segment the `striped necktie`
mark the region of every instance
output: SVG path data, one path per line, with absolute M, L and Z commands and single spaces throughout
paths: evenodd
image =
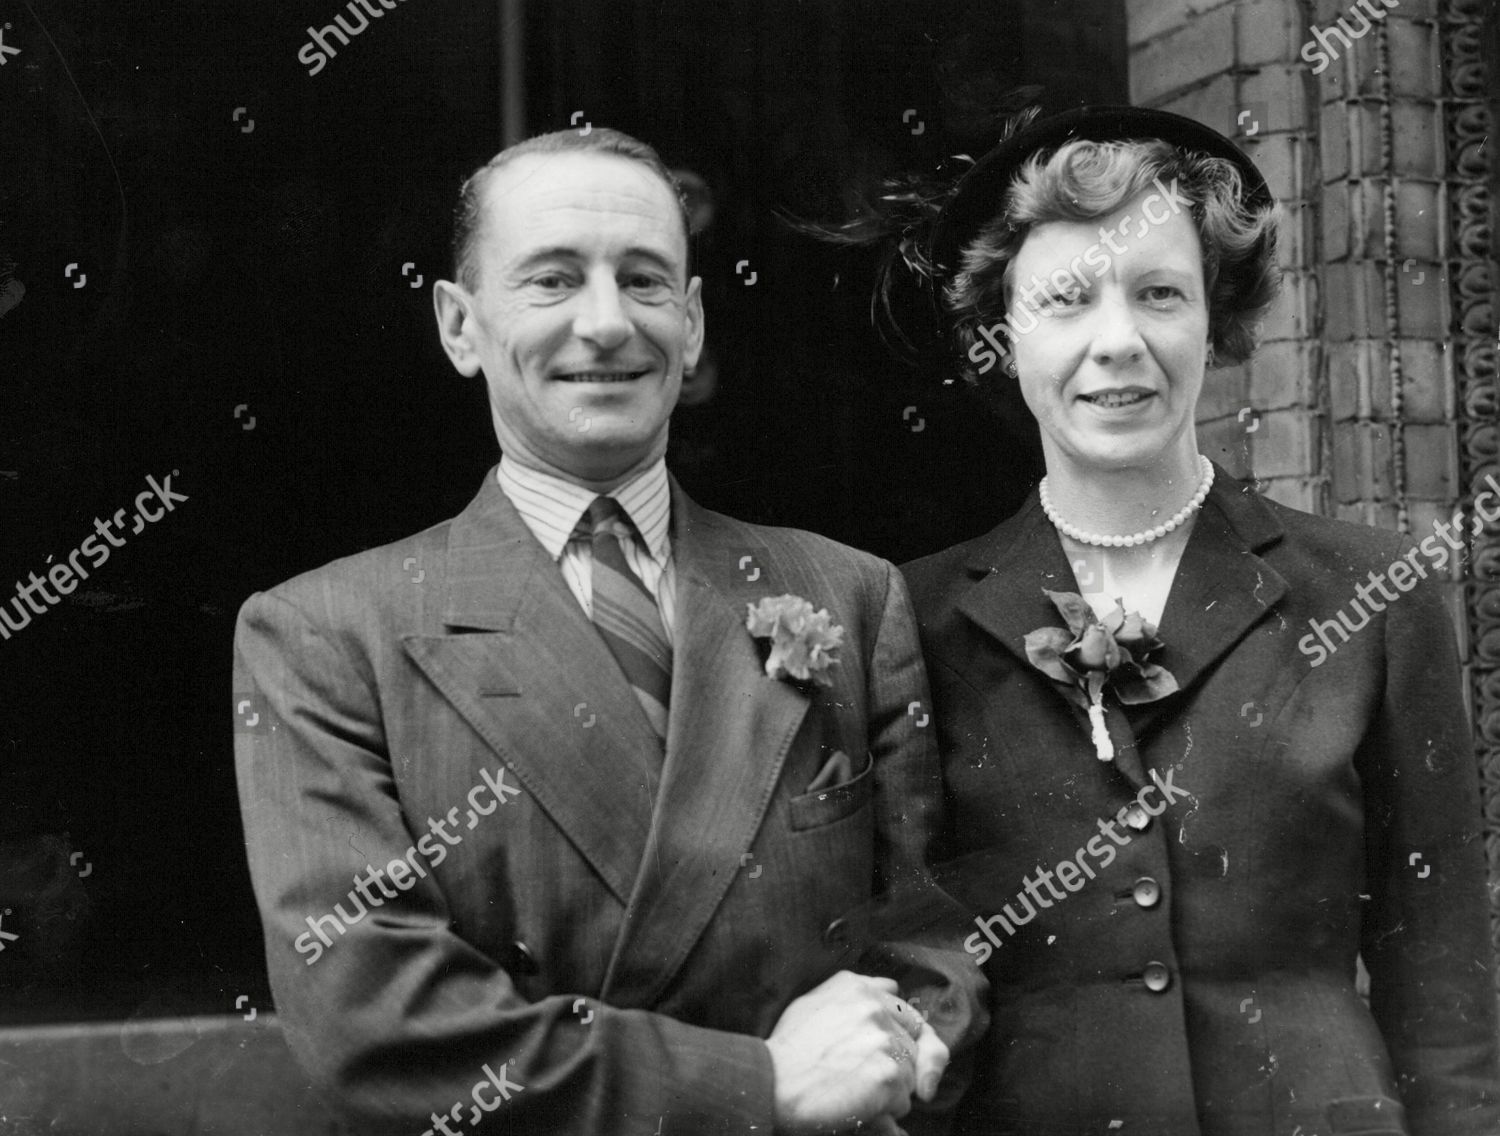
M 632 522 L 616 500 L 600 495 L 590 505 L 574 533 L 589 538 L 592 550 L 592 620 L 622 669 L 659 740 L 666 741 L 671 680 L 671 649 L 656 600 L 626 561 L 621 541 L 635 539 Z

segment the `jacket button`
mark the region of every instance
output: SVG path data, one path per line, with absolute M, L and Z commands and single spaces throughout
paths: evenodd
M 1138 905 L 1143 908 L 1152 908 L 1159 902 L 1161 894 L 1160 886 L 1157 881 L 1150 877 L 1142 877 L 1135 882 L 1133 889 L 1133 898 Z
M 539 967 L 531 950 L 524 941 L 516 940 L 503 950 L 501 960 L 502 966 L 513 977 L 529 977 L 539 975 Z
M 1149 990 L 1156 993 L 1164 992 L 1171 985 L 1171 974 L 1168 968 L 1162 963 L 1153 961 L 1147 964 L 1143 975 L 1144 983 Z
M 1151 817 L 1140 804 L 1134 803 L 1127 807 L 1123 813 L 1125 825 L 1138 832 L 1146 831 L 1151 822 Z
M 843 917 L 833 919 L 824 931 L 823 940 L 826 946 L 837 949 L 847 948 L 849 944 L 849 934 L 847 922 Z

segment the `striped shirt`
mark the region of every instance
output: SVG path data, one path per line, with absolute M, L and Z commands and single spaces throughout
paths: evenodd
M 567 584 L 587 615 L 592 619 L 592 547 L 587 539 L 570 539 L 578 523 L 597 493 L 562 479 L 521 465 L 503 455 L 496 476 L 499 485 L 548 554 L 558 563 Z M 675 574 L 669 533 L 670 489 L 663 458 L 608 494 L 620 504 L 641 535 L 623 544 L 624 559 L 656 599 L 668 641 L 673 639 L 675 620 Z

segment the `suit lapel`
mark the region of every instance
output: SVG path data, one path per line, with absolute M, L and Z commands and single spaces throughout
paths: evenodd
M 1247 484 L 1233 479 L 1216 465 L 1215 480 L 1184 551 L 1158 631 L 1164 646 L 1156 659 L 1174 675 L 1183 691 L 1190 691 L 1218 661 L 1271 612 L 1287 591 L 1287 581 L 1258 554 L 1281 538 L 1284 530 L 1272 510 Z M 1129 709 L 1136 735 L 1143 739 L 1165 714 L 1182 703 L 1182 694 Z
M 560 574 L 490 474 L 477 498 L 450 526 L 443 619 L 447 634 L 407 636 L 402 642 L 411 658 L 514 773 L 527 793 L 551 816 L 622 903 L 628 901 L 649 837 L 651 798 L 647 783 L 656 745 L 627 681 Z
M 1077 592 L 1078 585 L 1062 545 L 1033 493 L 1019 511 L 980 542 L 968 565 L 970 573 L 980 577 L 974 588 L 959 601 L 957 608 L 1009 650 L 1028 671 L 1032 669 L 1024 648 L 1027 633 L 1048 626 L 1063 626 L 1062 616 L 1043 590 Z M 1138 788 L 1145 782 L 1139 754 L 1126 722 L 1118 713 L 1105 716 L 1117 754 L 1112 767 Z M 1066 703 L 1075 727 L 1086 740 L 1091 733 L 1087 713 L 1052 682 L 1037 673 L 1038 682 L 1045 683 L 1050 696 Z
M 1158 632 L 1165 646 L 1154 658 L 1174 674 L 1180 693 L 1153 703 L 1126 708 L 1130 730 L 1115 735 L 1117 749 L 1130 733 L 1139 741 L 1180 704 L 1208 670 L 1275 606 L 1287 589 L 1286 581 L 1256 553 L 1280 538 L 1282 529 L 1272 510 L 1247 487 L 1216 467 L 1215 481 L 1179 563 Z M 979 580 L 958 602 L 957 608 L 1027 666 L 1025 634 L 1042 626 L 1062 626 L 1062 619 L 1042 590 L 1079 591 L 1062 544 L 1033 494 L 1019 512 L 978 542 L 967 567 Z M 1118 757 L 1119 768 L 1137 785 L 1143 781 L 1138 750 L 1133 744 Z
M 788 750 L 809 706 L 809 699 L 786 683 L 767 679 L 745 623 L 745 602 L 786 588 L 778 582 L 774 556 L 748 527 L 697 507 L 673 481 L 673 553 L 677 576 L 673 677 L 666 759 L 656 812 L 624 922 L 600 997 L 626 1005 L 651 1005 L 674 978 L 737 876 L 741 855 L 751 847 L 770 801 Z M 747 554 L 756 562 L 747 573 L 738 566 Z

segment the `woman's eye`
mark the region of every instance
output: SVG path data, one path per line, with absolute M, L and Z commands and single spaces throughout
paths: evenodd
M 1146 298 L 1154 302 L 1158 302 L 1170 300 L 1180 297 L 1182 294 L 1180 290 L 1174 286 L 1168 285 L 1155 285 L 1148 287 L 1145 291 Z

